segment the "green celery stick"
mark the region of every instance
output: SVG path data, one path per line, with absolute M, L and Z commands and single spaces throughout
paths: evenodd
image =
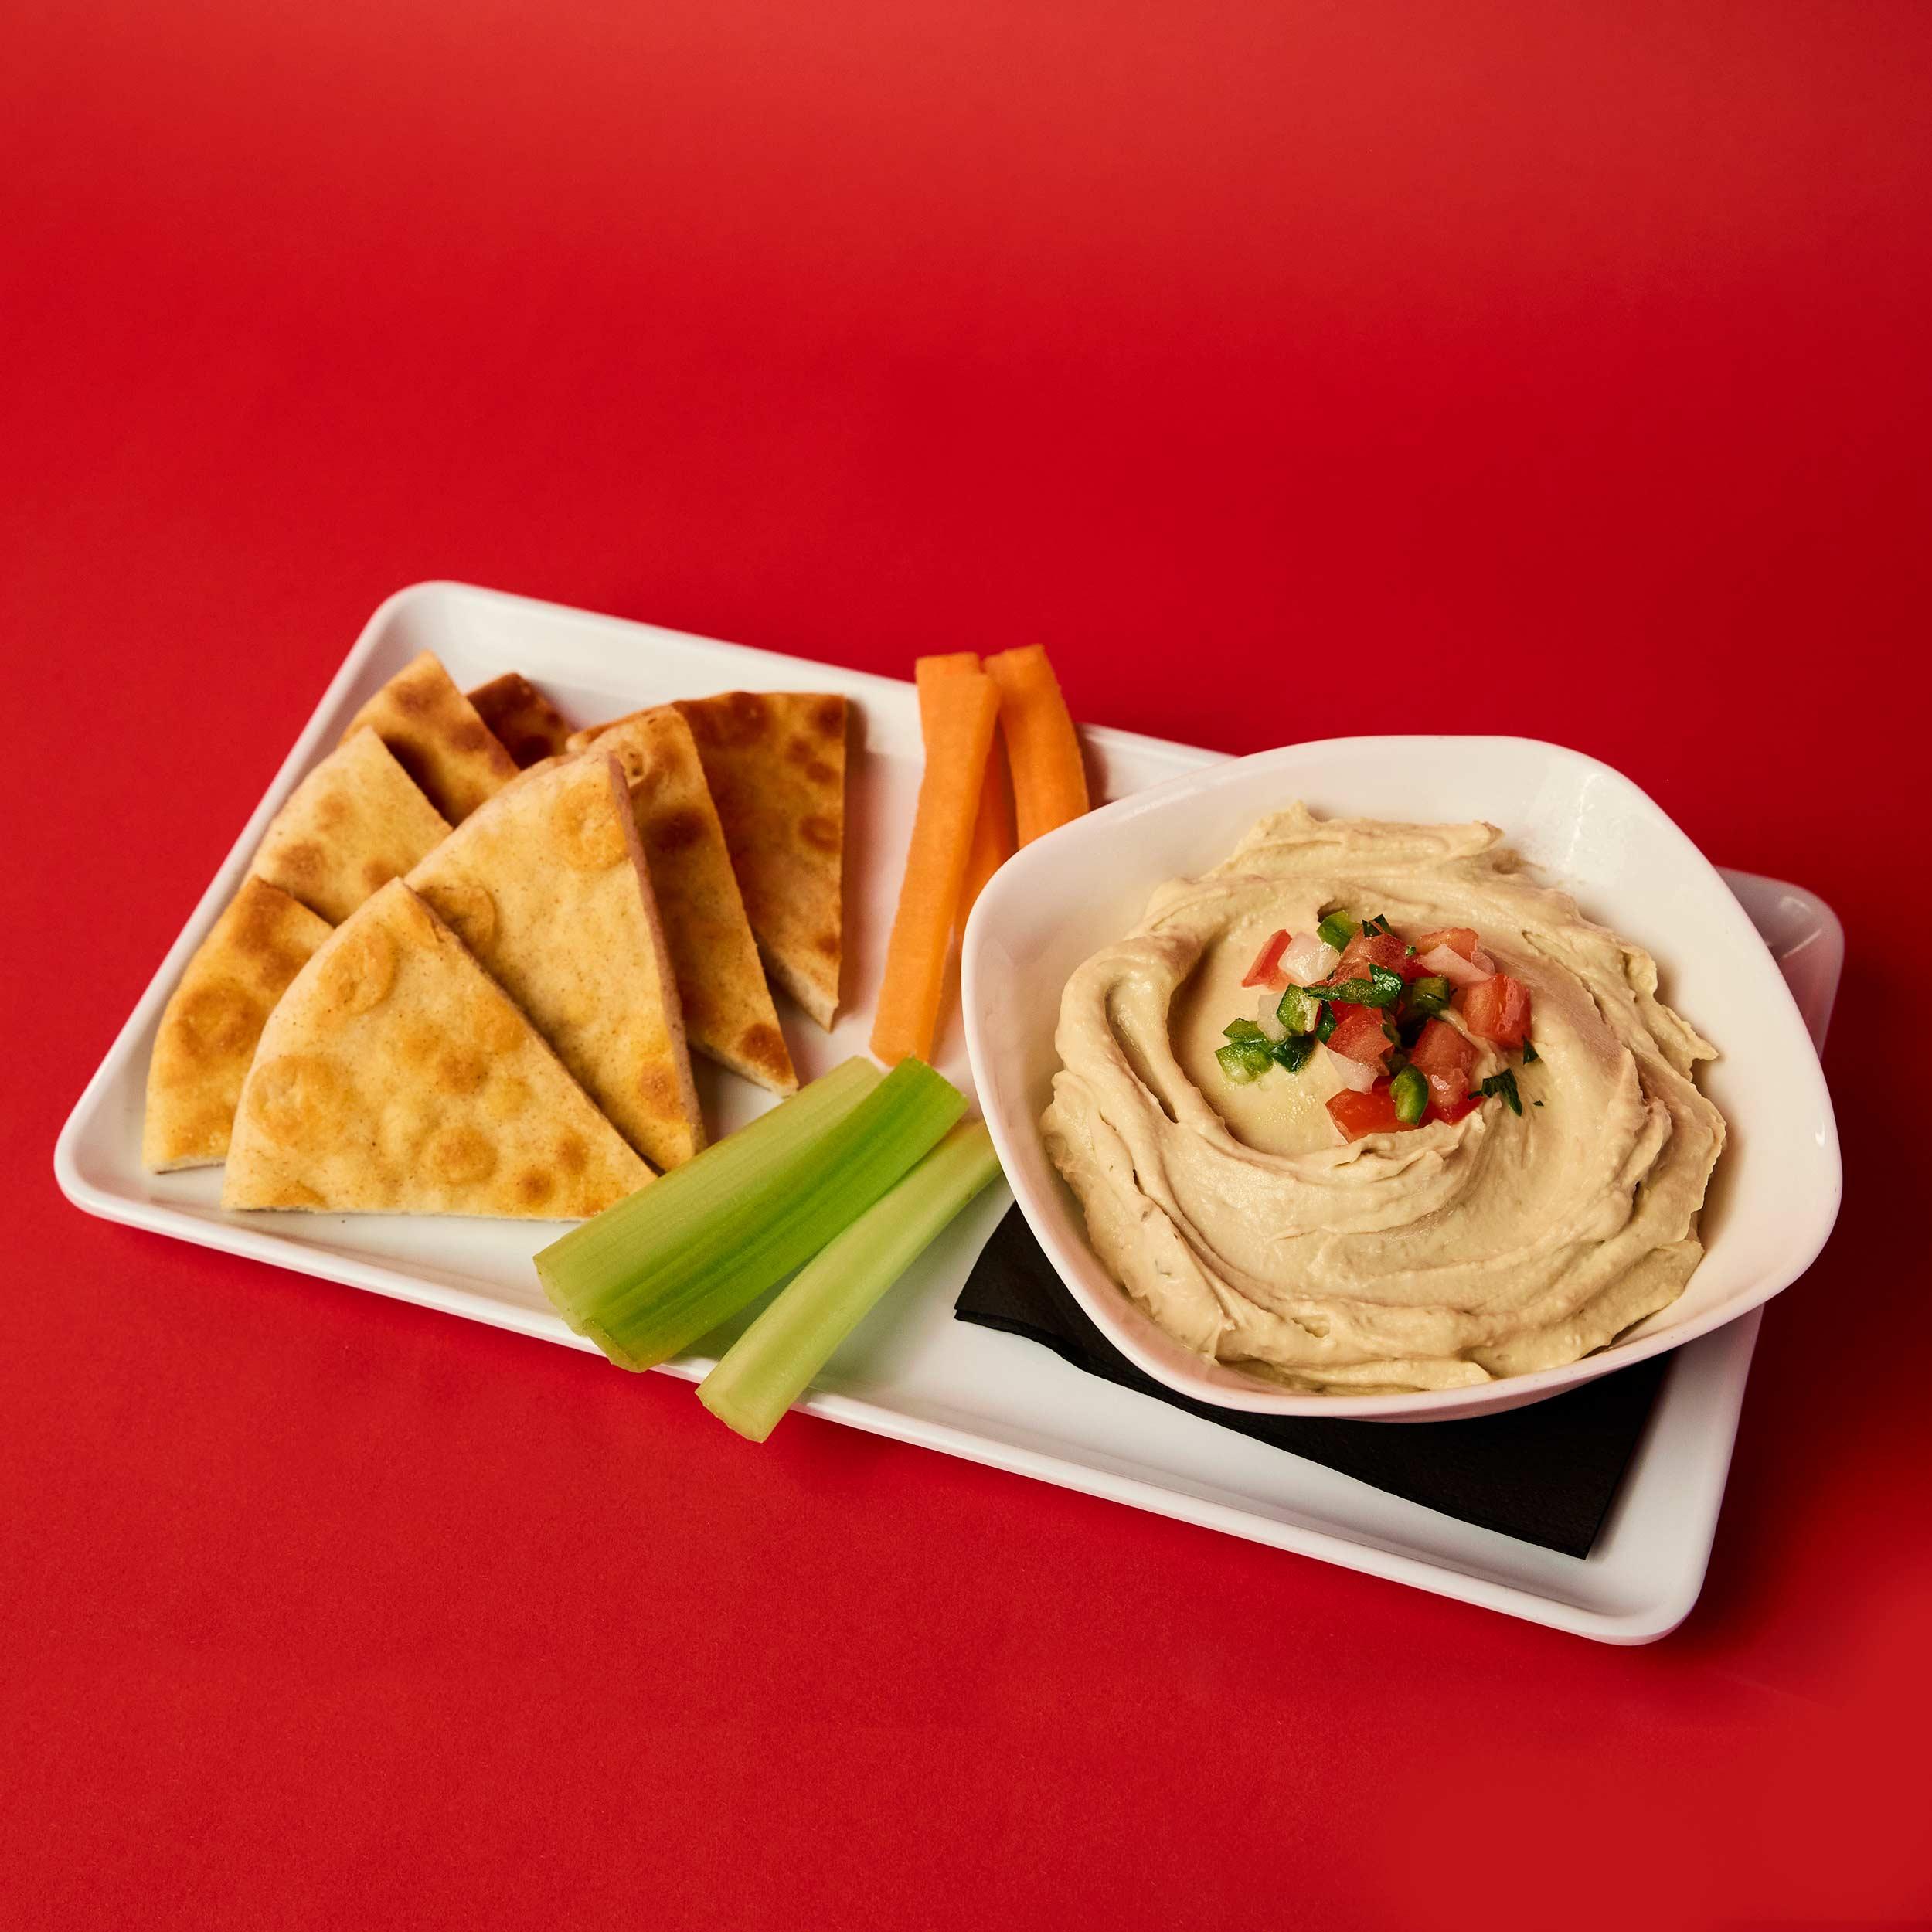
M 910 1057 L 882 1080 L 866 1062 L 851 1063 L 539 1254 L 536 1266 L 546 1293 L 568 1321 L 621 1366 L 645 1369 L 676 1355 L 804 1263 L 889 1189 L 957 1119 L 965 1104 L 958 1091 L 922 1062 Z
M 752 1440 L 762 1442 L 844 1339 L 938 1234 L 1000 1171 L 985 1127 L 975 1123 L 958 1125 L 916 1167 L 805 1266 L 732 1346 L 699 1386 L 699 1399 L 730 1427 Z

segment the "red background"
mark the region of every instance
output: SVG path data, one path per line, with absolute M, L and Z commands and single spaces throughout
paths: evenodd
M 0 1317 L 0 1921 L 17 1925 L 1004 1925 L 1036 1909 L 1107 1924 L 1866 1923 L 1932 1913 L 1924 1825 L 1926 1351 L 1923 844 L 1932 238 L 1932 13 L 1922 5 L 1463 5 L 522 0 L 185 1 L 151 11 L 15 0 L 0 63 L 0 642 L 6 655 L 5 1283 Z M 678 1383 L 81 1218 L 52 1184 L 56 1129 L 369 610 L 400 583 L 448 575 L 893 672 L 917 651 L 1049 641 L 1080 716 L 1234 749 L 1371 728 L 1513 729 L 1571 742 L 1629 770 L 1721 860 L 1808 882 L 1844 913 L 1852 950 L 1833 1053 L 1850 1188 L 1827 1257 L 1770 1311 L 1705 1598 L 1675 1638 L 1626 1653 L 801 1419 L 756 1451 L 719 1430 Z

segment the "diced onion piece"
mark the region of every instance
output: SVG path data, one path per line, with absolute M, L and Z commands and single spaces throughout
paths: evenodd
M 1356 1092 L 1366 1092 L 1372 1087 L 1379 1073 L 1375 1065 L 1337 1054 L 1324 1045 L 1323 1050 L 1339 1084 Z
M 1328 978 L 1339 962 L 1341 952 L 1314 934 L 1294 937 L 1281 957 L 1279 964 L 1291 983 L 1306 986 Z
M 1264 1036 L 1271 1042 L 1277 1042 L 1287 1038 L 1288 1030 L 1278 1017 L 1281 993 L 1271 988 L 1264 987 L 1257 1004 L 1256 1020 Z
M 1444 944 L 1420 957 L 1417 963 L 1424 973 L 1444 978 L 1458 987 L 1475 985 L 1493 976 L 1493 964 L 1483 968 L 1465 958 Z
M 1485 950 L 1478 947 L 1472 956 L 1471 963 L 1487 975 L 1493 975 L 1498 971 L 1495 961 Z

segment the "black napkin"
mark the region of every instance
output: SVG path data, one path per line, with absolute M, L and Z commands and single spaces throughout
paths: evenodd
M 1446 1423 L 1413 1424 L 1254 1416 L 1178 1397 L 1141 1373 L 1104 1340 L 1062 1284 L 1015 1206 L 1007 1213 L 981 1256 L 954 1305 L 957 1318 L 1026 1337 L 1050 1349 L 1077 1369 L 1457 1519 L 1576 1557 L 1587 1556 L 1643 1430 L 1669 1358 L 1662 1355 L 1563 1395 L 1496 1415 Z

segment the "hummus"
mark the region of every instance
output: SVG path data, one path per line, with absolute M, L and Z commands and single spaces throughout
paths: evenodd
M 1050 1156 L 1083 1206 L 1090 1243 L 1114 1276 L 1162 1328 L 1192 1350 L 1301 1390 L 1361 1393 L 1454 1388 L 1577 1360 L 1677 1298 L 1702 1256 L 1697 1220 L 1726 1126 L 1693 1080 L 1694 1065 L 1716 1050 L 1657 998 L 1657 965 L 1645 951 L 1580 917 L 1571 897 L 1534 883 L 1495 828 L 1319 820 L 1299 804 L 1257 825 L 1228 859 L 1202 876 L 1160 886 L 1136 929 L 1081 965 L 1065 987 L 1056 1043 L 1063 1064 L 1043 1124 Z M 1272 931 L 1306 934 L 1332 910 L 1385 917 L 1400 934 L 1471 927 L 1498 968 L 1531 991 L 1535 1062 L 1515 1066 L 1522 1114 L 1493 1099 L 1462 1118 L 1345 1142 L 1325 1104 L 1341 1085 L 1325 1049 L 1294 1074 L 1277 1066 L 1245 1086 L 1229 1080 L 1214 1056 L 1229 1021 L 1257 1010 L 1242 977 Z M 1512 1063 L 1498 1047 L 1477 1040 L 1476 1081 Z

